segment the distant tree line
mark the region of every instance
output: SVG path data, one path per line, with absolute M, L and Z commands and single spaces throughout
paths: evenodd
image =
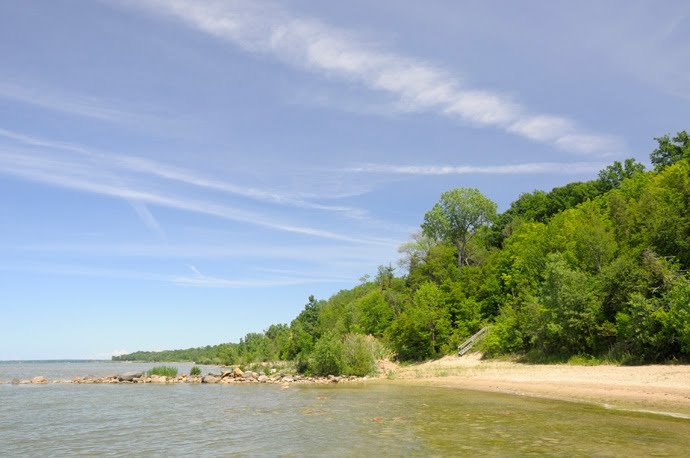
M 166 352 L 138 352 L 113 359 L 145 361 L 188 361 L 233 364 L 253 361 L 294 360 L 302 370 L 320 372 L 353 366 L 353 352 L 360 352 L 361 361 L 383 355 L 382 344 L 402 361 L 422 360 L 454 352 L 460 343 L 487 324 L 492 326 L 482 346 L 489 355 L 516 353 L 539 359 L 585 356 L 632 363 L 689 359 L 690 347 L 690 138 L 684 130 L 673 137 L 667 135 L 656 139 L 658 146 L 651 154 L 652 171 L 631 159 L 608 166 L 593 180 L 521 195 L 504 213 L 496 215 L 496 205 L 475 189 L 460 188 L 444 193 L 438 203 L 426 214 L 420 231 L 400 247 L 402 275 L 396 276 L 393 266 L 380 266 L 374 279 L 364 278 L 359 286 L 339 292 L 326 301 L 310 297 L 302 312 L 289 324 L 271 325 L 265 332 L 248 334 L 240 342 Z

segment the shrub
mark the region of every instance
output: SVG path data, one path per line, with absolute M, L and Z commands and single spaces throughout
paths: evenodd
M 370 335 L 354 334 L 349 334 L 344 337 L 343 346 L 345 368 L 344 375 L 351 375 L 362 376 L 371 374 L 376 371 L 376 360 L 391 357 L 390 353 L 377 339 Z
M 344 361 L 344 348 L 341 339 L 333 333 L 327 333 L 320 338 L 316 343 L 312 352 L 309 365 L 312 372 L 318 375 L 338 375 L 342 373 L 345 366 Z
M 190 372 L 190 376 L 197 376 L 201 375 L 201 369 L 197 366 L 195 366 L 191 368 Z
M 176 377 L 178 373 L 178 369 L 174 367 L 166 366 L 157 366 L 147 371 L 147 376 L 154 376 L 152 375 L 171 377 Z
M 349 375 L 365 376 L 375 371 L 375 359 L 373 353 L 369 347 L 368 337 L 373 340 L 372 337 L 359 334 L 349 334 L 344 337 L 343 347 L 345 370 L 344 372 Z

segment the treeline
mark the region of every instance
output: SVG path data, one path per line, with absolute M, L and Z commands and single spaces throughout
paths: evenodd
M 374 279 L 364 278 L 359 286 L 339 292 L 326 301 L 310 297 L 302 312 L 289 324 L 272 325 L 264 333 L 250 333 L 238 343 L 166 352 L 138 352 L 113 359 L 157 361 L 189 360 L 230 364 L 253 361 L 295 360 L 302 370 L 322 372 L 326 361 L 329 370 L 347 370 L 357 351 L 361 362 L 384 354 L 380 342 L 401 360 L 420 360 L 454 352 L 462 341 L 486 325 L 492 326 L 483 344 L 487 354 L 520 353 L 536 359 L 563 359 L 578 355 L 633 363 L 688 359 L 690 347 L 690 138 L 684 130 L 674 137 L 658 137 L 658 147 L 651 153 L 652 171 L 631 159 L 608 166 L 593 181 L 572 183 L 549 192 L 537 191 L 521 195 L 503 214 L 496 215 L 496 205 L 475 189 L 457 189 L 444 193 L 438 203 L 425 215 L 420 231 L 400 248 L 403 275 L 396 276 L 393 266 L 381 266 Z

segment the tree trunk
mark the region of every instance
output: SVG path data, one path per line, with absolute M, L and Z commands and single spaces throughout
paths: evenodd
M 462 243 L 458 242 L 456 246 L 458 253 L 458 269 L 461 270 L 463 264 L 464 258 L 465 243 L 463 241 Z

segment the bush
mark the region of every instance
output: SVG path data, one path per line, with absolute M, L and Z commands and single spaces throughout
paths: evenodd
M 152 375 L 171 377 L 176 377 L 178 373 L 178 369 L 174 367 L 166 366 L 157 366 L 147 371 L 147 376 L 154 376 Z
M 327 333 L 320 338 L 316 343 L 310 359 L 310 368 L 313 373 L 319 375 L 341 375 L 345 366 L 344 361 L 344 348 L 341 339 L 333 333 Z
M 354 334 L 349 334 L 344 337 L 343 345 L 344 359 L 345 367 L 344 374 L 349 375 L 362 376 L 371 374 L 376 371 L 376 361 L 385 358 L 389 358 L 391 354 L 377 339 L 370 335 Z
M 376 340 L 370 336 L 366 336 L 359 334 L 350 334 L 345 336 L 343 346 L 345 368 L 344 372 L 348 375 L 364 376 L 372 373 L 375 369 L 375 358 L 369 344 L 369 340 Z
M 201 369 L 197 366 L 195 366 L 191 368 L 190 372 L 190 376 L 197 376 L 201 375 Z

